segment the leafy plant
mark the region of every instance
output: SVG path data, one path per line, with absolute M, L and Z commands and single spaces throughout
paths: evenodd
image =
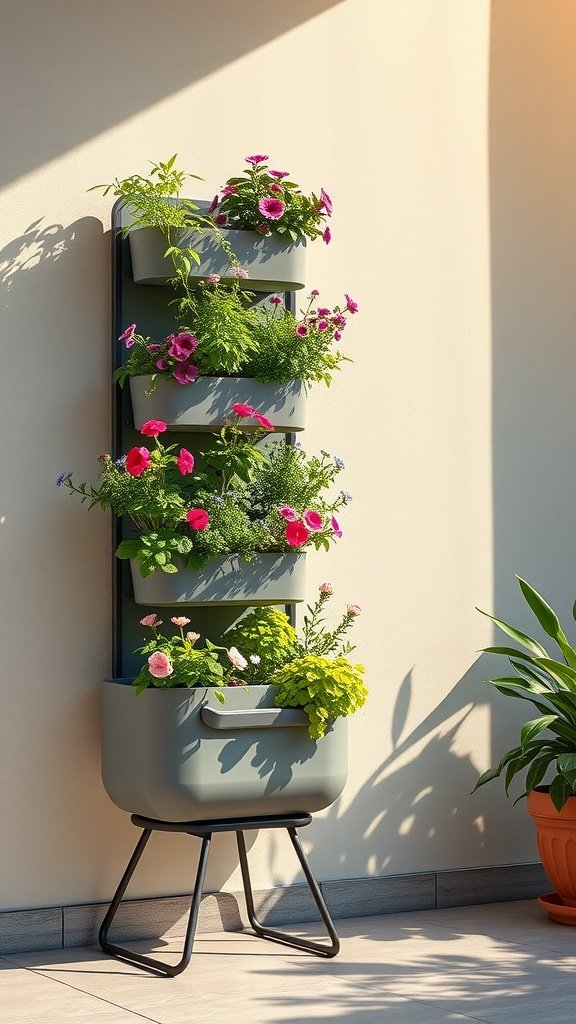
M 274 702 L 280 707 L 301 707 L 310 719 L 309 735 L 316 740 L 325 734 L 331 719 L 347 716 L 363 706 L 366 700 L 367 692 L 363 679 L 364 668 L 361 664 L 352 665 L 344 656 L 335 659 L 309 654 L 288 663 L 273 676 L 273 681 L 279 688 Z
M 151 629 L 154 636 L 134 652 L 144 655 L 147 660 L 133 682 L 138 693 L 151 686 L 163 689 L 176 687 L 217 686 L 228 685 L 236 667 L 234 650 L 215 645 L 206 638 L 204 647 L 197 647 L 196 643 L 201 638 L 197 632 L 188 631 L 185 635 L 184 628 L 191 623 L 186 616 L 172 617 L 171 621 L 178 629 L 170 639 L 157 632 L 163 622 L 153 613 L 141 619 L 141 624 Z M 227 664 L 223 664 L 222 655 L 227 655 Z M 219 693 L 215 694 L 222 702 L 224 697 Z
M 248 168 L 243 170 L 240 176 L 229 178 L 224 186 L 214 198 L 211 208 L 215 223 L 220 227 L 255 230 L 265 236 L 275 232 L 295 241 L 306 237 L 312 240 L 321 236 L 327 245 L 332 237 L 330 229 L 326 224 L 326 219 L 332 215 L 332 201 L 323 188 L 319 194 L 303 195 L 297 184 L 289 179 L 289 172 L 268 169 L 268 156 L 258 154 L 246 157 Z
M 289 661 L 297 647 L 298 636 L 286 613 L 273 606 L 265 606 L 253 610 L 225 634 L 226 641 L 240 650 L 245 657 L 256 656 L 258 661 L 251 663 L 249 670 L 249 683 L 267 683 L 276 671 Z
M 503 675 L 487 681 L 505 696 L 526 700 L 538 710 L 539 716 L 526 722 L 520 731 L 520 744 L 506 752 L 496 766 L 483 773 L 476 784 L 475 789 L 504 774 L 506 792 L 517 774 L 526 771 L 525 790 L 519 800 L 543 782 L 549 769 L 553 767 L 556 773 L 550 783 L 550 796 L 556 809 L 561 810 L 568 798 L 576 792 L 576 650 L 568 639 L 555 612 L 537 592 L 523 578 L 517 577 L 524 598 L 544 631 L 556 643 L 562 657 L 561 661 L 551 657 L 544 646 L 530 636 L 505 622 L 483 612 L 522 649 L 506 646 L 485 647 L 485 652 L 500 655 L 508 660 L 516 675 Z

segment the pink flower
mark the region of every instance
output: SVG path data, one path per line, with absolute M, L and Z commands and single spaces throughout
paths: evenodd
M 311 297 L 318 297 L 320 293 L 319 292 L 317 289 L 313 289 L 310 294 Z
M 279 510 L 280 514 L 285 520 L 289 522 L 293 522 L 298 519 L 298 515 L 295 510 L 288 506 L 282 506 Z
M 232 408 L 235 413 L 241 418 L 253 418 L 256 414 L 256 410 L 252 406 L 245 404 L 239 403 L 235 403 Z
M 342 335 L 340 331 L 335 331 L 334 336 L 334 340 L 339 341 L 341 340 Z
M 341 314 L 337 314 L 332 317 L 332 323 L 338 327 L 343 330 L 346 325 L 346 318 Z
M 305 337 L 308 333 L 306 325 L 300 324 L 296 327 L 295 331 L 296 335 L 300 337 Z
M 156 437 L 167 430 L 167 425 L 163 420 L 152 419 L 145 422 L 140 429 L 140 433 L 149 437 Z
M 325 316 L 329 315 L 331 312 L 330 308 L 324 307 L 318 307 L 317 311 L 317 315 L 322 317 Z
M 338 522 L 333 515 L 331 518 L 331 525 L 334 533 L 339 539 L 343 535 Z
M 221 193 L 223 197 L 225 197 L 236 193 L 237 189 L 236 185 L 230 184 L 221 189 Z
M 194 365 L 190 363 L 182 363 L 174 369 L 172 375 L 177 382 L 183 385 L 185 384 L 194 382 L 198 377 L 198 368 Z
M 162 625 L 162 620 L 159 620 L 156 613 L 151 613 L 140 620 L 140 624 L 147 627 L 156 628 Z
M 266 155 L 262 155 L 258 154 L 257 155 L 249 156 L 245 158 L 245 162 L 252 163 L 250 164 L 256 165 L 262 163 L 270 158 Z
M 213 199 L 209 207 L 209 213 L 213 213 L 217 206 L 219 201 L 219 197 L 217 193 Z
M 333 210 L 333 206 L 332 201 L 330 197 L 322 187 L 320 193 L 320 208 L 325 210 L 327 215 L 331 217 Z
M 185 362 L 196 349 L 199 343 L 196 337 L 186 331 L 172 337 L 168 353 L 169 356 L 181 362 Z
M 264 415 L 255 412 L 254 417 L 262 428 L 269 430 L 274 430 L 274 426 Z
M 334 593 L 332 584 L 326 582 L 319 585 L 319 592 L 331 595 Z
M 123 342 L 124 340 L 126 348 L 133 347 L 134 343 L 134 336 L 136 329 L 136 323 L 132 324 L 119 336 L 118 341 Z
M 150 353 L 154 353 L 160 351 L 164 348 L 164 344 L 152 343 L 147 346 L 147 348 Z
M 328 324 L 326 320 L 323 319 L 318 321 L 317 325 L 317 329 L 322 332 L 328 329 Z
M 220 213 L 213 218 L 214 222 L 217 226 L 222 227 L 226 225 L 229 216 L 225 213 Z
M 151 459 L 149 450 L 144 447 L 134 447 L 127 453 L 125 466 L 126 470 L 131 476 L 140 477 L 145 470 L 149 467 Z
M 186 638 L 192 645 L 200 638 L 200 634 L 189 630 L 186 634 Z
M 351 299 L 349 295 L 345 293 L 346 303 L 346 307 L 348 311 L 352 314 L 357 313 L 359 308 L 358 304 Z
M 270 220 L 279 220 L 282 216 L 285 210 L 285 203 L 278 199 L 271 196 L 262 198 L 258 204 L 258 209 L 263 216 Z
M 156 368 L 160 371 L 165 371 L 169 369 L 166 359 L 162 357 L 156 360 Z
M 283 195 L 283 190 L 281 186 L 275 183 L 271 183 L 268 187 L 269 191 L 275 194 L 279 195 Z
M 323 239 L 326 244 L 329 244 L 331 240 L 331 232 L 329 227 L 326 227 L 326 228 L 322 236 Z
M 284 171 L 272 170 L 268 170 L 269 175 L 279 180 L 281 180 L 286 177 L 289 176 L 289 172 Z
M 241 279 L 248 279 L 249 277 L 248 271 L 241 267 L 233 267 L 231 271 L 231 276 Z
M 288 544 L 292 547 L 301 547 L 308 541 L 310 535 L 303 523 L 295 521 L 297 522 L 288 522 L 285 531 L 285 537 Z
M 227 652 L 227 656 L 232 665 L 239 670 L 244 670 L 247 666 L 248 662 L 239 652 L 236 647 L 231 647 Z
M 347 604 L 347 611 L 348 615 L 355 616 L 360 615 L 362 610 L 360 606 L 356 604 Z
M 148 668 L 151 675 L 156 678 L 165 678 L 171 675 L 174 670 L 171 662 L 167 655 L 160 651 L 157 651 L 150 655 L 148 659 Z
M 185 518 L 191 530 L 199 531 L 206 529 L 209 525 L 209 517 L 205 510 L 200 508 L 192 508 L 187 513 Z
M 177 467 L 181 475 L 187 475 L 193 471 L 195 462 L 194 456 L 185 448 L 181 448 L 177 460 Z
M 210 285 L 214 285 L 214 286 L 218 284 L 220 280 L 220 275 L 216 274 L 210 274 L 206 279 L 206 283 Z
M 177 617 L 171 617 L 171 622 L 177 626 L 182 627 L 189 624 L 191 620 L 183 616 Z
M 282 304 L 282 300 L 283 301 L 281 297 L 277 295 L 272 295 L 268 300 L 270 304 L 277 305 Z
M 264 235 L 266 235 L 270 233 L 270 231 L 269 227 L 266 223 L 262 223 L 257 226 L 256 230 L 260 233 Z
M 316 510 L 308 510 L 303 513 L 303 518 L 306 525 L 311 531 L 316 532 L 320 531 L 324 525 L 322 516 Z

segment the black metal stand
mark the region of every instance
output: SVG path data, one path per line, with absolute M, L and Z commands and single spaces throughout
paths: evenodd
M 103 921 L 99 933 L 99 944 L 104 951 L 119 958 L 170 977 L 179 975 L 190 963 L 211 842 L 213 833 L 234 831 L 236 835 L 249 923 L 257 936 L 312 952 L 316 955 L 328 958 L 336 957 L 340 947 L 339 939 L 319 886 L 312 872 L 296 830 L 309 824 L 311 820 L 310 814 L 295 814 L 283 816 L 257 817 L 176 823 L 159 821 L 133 814 L 130 820 L 143 831 Z M 153 831 L 181 832 L 201 838 L 202 842 L 181 961 L 174 966 L 108 942 L 108 932 L 126 889 Z M 256 917 L 244 835 L 244 831 L 268 828 L 286 828 L 331 941 L 329 946 L 262 926 Z

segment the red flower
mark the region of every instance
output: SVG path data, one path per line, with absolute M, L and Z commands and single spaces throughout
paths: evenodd
M 127 472 L 134 477 L 140 477 L 145 470 L 149 467 L 151 459 L 149 450 L 144 447 L 134 447 L 127 453 L 125 467 Z
M 252 406 L 240 403 L 235 403 L 232 408 L 235 413 L 241 418 L 254 417 L 256 414 L 256 410 Z
M 185 448 L 181 448 L 177 461 L 177 468 L 182 475 L 185 475 L 193 471 L 195 462 L 194 456 Z
M 145 422 L 140 429 L 140 433 L 149 437 L 156 437 L 167 430 L 167 425 L 164 421 L 153 419 Z
M 273 424 L 264 416 L 258 413 L 254 413 L 254 417 L 262 427 L 268 430 L 274 430 Z
M 190 529 L 198 531 L 206 529 L 209 525 L 209 517 L 205 510 L 200 508 L 191 508 L 186 515 L 186 521 L 188 522 Z
M 297 521 L 288 523 L 285 530 L 285 537 L 288 544 L 292 547 L 302 547 L 309 539 L 309 532 L 303 523 Z

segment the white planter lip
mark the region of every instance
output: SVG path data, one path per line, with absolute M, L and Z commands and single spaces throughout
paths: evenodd
M 135 428 L 139 429 L 149 419 L 162 419 L 172 430 L 197 432 L 221 428 L 227 418 L 233 415 L 232 406 L 236 403 L 251 405 L 270 420 L 278 432 L 297 432 L 305 429 L 306 421 L 307 394 L 302 381 L 293 381 L 283 384 L 274 383 L 262 384 L 253 378 L 205 376 L 190 384 L 183 385 L 158 375 L 153 393 L 149 396 L 145 394 L 152 382 L 152 374 L 129 377 Z M 242 420 L 242 428 L 258 428 L 258 421 L 251 417 Z
M 172 229 L 172 244 L 182 248 L 192 247 L 198 252 L 201 262 L 192 266 L 189 280 L 200 283 L 212 274 L 218 274 L 223 284 L 239 283 L 242 289 L 263 292 L 299 290 L 305 286 L 306 274 L 306 240 L 287 241 L 277 234 L 263 237 L 254 231 L 228 230 L 224 232 L 241 266 L 249 275 L 248 279 L 237 278 L 233 273 L 227 256 L 219 243 L 215 234 L 207 230 Z M 165 256 L 167 241 L 160 228 L 144 227 L 130 230 L 129 239 L 134 283 L 164 287 L 174 276 L 174 269 L 170 258 Z
M 235 555 L 214 559 L 202 570 L 180 569 L 177 573 L 167 574 L 159 570 L 143 578 L 135 561 L 130 561 L 135 604 L 155 607 L 221 605 L 261 606 L 271 604 L 296 604 L 305 600 L 306 580 L 306 557 L 304 552 L 294 553 L 269 552 L 256 555 L 249 563 Z

